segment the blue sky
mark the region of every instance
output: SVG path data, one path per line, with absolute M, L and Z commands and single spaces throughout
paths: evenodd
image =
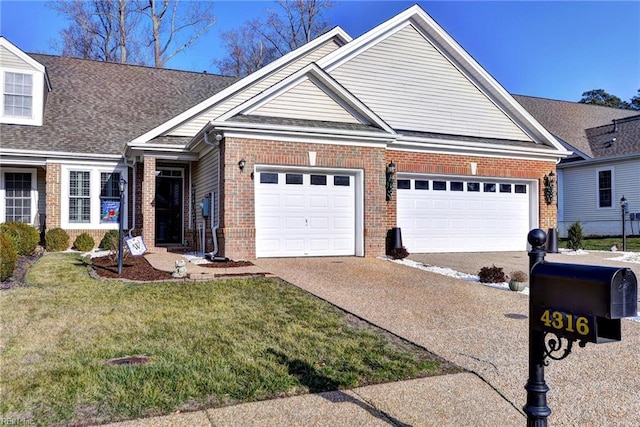
M 421 6 L 468 52 L 511 93 L 574 101 L 579 100 L 583 91 L 601 88 L 628 101 L 640 88 L 640 1 L 543 1 L 539 2 L 517 1 L 417 1 Z M 67 24 L 41 1 L 0 1 L 0 33 L 24 51 L 56 54 L 52 43 Z M 239 27 L 243 21 L 261 16 L 274 3 L 266 1 L 214 1 L 214 12 L 218 21 L 211 31 L 189 50 L 171 60 L 166 67 L 187 70 L 217 72 L 212 60 L 224 56 L 219 39 L 220 31 Z M 339 25 L 354 38 L 409 7 L 416 1 L 338 1 L 327 17 L 331 25 Z

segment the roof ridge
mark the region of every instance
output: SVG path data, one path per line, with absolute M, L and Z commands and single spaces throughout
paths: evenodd
M 45 56 L 58 59 L 78 61 L 100 64 L 145 69 L 152 70 L 156 70 L 159 72 L 170 72 L 185 73 L 201 75 L 205 75 L 226 78 L 233 78 L 237 79 L 237 77 L 224 75 L 216 73 L 211 73 L 205 70 L 201 72 L 200 71 L 184 70 L 172 68 L 163 68 L 140 64 L 123 63 L 111 61 L 106 61 L 84 58 L 51 54 L 45 53 L 27 52 L 26 54 L 33 58 L 33 55 L 40 56 Z
M 596 107 L 611 110 L 625 112 L 633 112 L 638 110 L 625 109 L 605 106 L 586 103 L 582 103 L 578 101 L 572 101 L 556 99 L 538 96 L 527 95 L 515 94 L 510 94 L 513 96 L 517 96 L 526 98 L 530 98 L 543 100 L 547 101 L 560 102 L 572 104 L 582 105 L 590 107 Z

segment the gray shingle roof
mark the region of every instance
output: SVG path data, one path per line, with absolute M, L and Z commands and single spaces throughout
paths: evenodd
M 530 141 L 525 141 L 491 138 L 447 134 L 428 132 L 422 132 L 401 130 L 397 130 L 397 132 L 405 136 L 423 138 L 431 138 L 447 140 L 463 141 L 499 145 L 529 147 L 536 146 L 536 148 L 543 149 L 556 150 L 555 148 L 547 145 L 536 145 Z
M 41 127 L 1 124 L 0 129 L 3 148 L 94 154 L 121 154 L 127 142 L 172 118 L 234 83 L 238 79 L 223 76 L 93 61 L 37 54 L 29 55 L 46 67 L 51 82 L 52 90 L 48 96 L 45 108 L 44 123 Z
M 374 126 L 365 124 L 354 123 L 332 122 L 312 120 L 275 117 L 252 115 L 237 115 L 228 120 L 230 122 L 236 122 L 262 124 L 268 124 L 282 126 L 294 126 L 324 129 L 335 129 L 349 131 L 363 131 L 384 133 L 385 131 Z
M 640 114 L 636 111 L 617 109 L 574 102 L 562 101 L 518 95 L 513 95 L 517 102 L 521 104 L 529 113 L 549 131 L 554 135 L 591 158 L 606 156 L 614 156 L 624 154 L 613 150 L 603 151 L 599 149 L 601 142 L 598 138 L 594 139 L 595 131 L 587 131 L 591 129 L 614 124 L 612 121 L 634 116 Z

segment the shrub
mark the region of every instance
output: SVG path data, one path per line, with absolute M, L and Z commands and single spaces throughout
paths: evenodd
M 11 238 L 5 233 L 0 233 L 0 281 L 4 281 L 12 276 L 14 270 L 18 259 L 18 254 Z
M 405 247 L 401 247 L 399 248 L 395 248 L 390 251 L 390 255 L 392 259 L 396 260 L 397 259 L 402 259 L 406 258 L 409 254 L 406 248 Z
M 478 275 L 481 283 L 501 283 L 506 282 L 506 277 L 502 267 L 497 267 L 494 265 L 491 267 L 482 267 Z
M 76 237 L 73 244 L 74 248 L 82 252 L 87 252 L 91 251 L 94 247 L 95 243 L 94 239 L 88 233 L 84 232 Z
M 528 280 L 528 276 L 525 272 L 518 270 L 510 273 L 510 280 L 512 280 L 518 282 L 527 282 Z
M 15 249 L 19 255 L 31 255 L 35 250 L 39 242 L 40 238 L 38 230 L 29 224 L 18 222 L 8 222 L 0 225 L 0 232 L 8 234 L 13 242 Z
M 106 232 L 100 243 L 99 247 L 105 250 L 117 250 L 119 241 L 119 230 L 110 230 Z
M 45 239 L 46 249 L 52 252 L 56 252 L 65 250 L 69 248 L 69 242 L 70 238 L 67 232 L 61 228 L 54 228 L 47 231 L 45 235 Z
M 568 230 L 568 235 L 567 248 L 575 250 L 583 249 L 583 231 L 579 222 L 575 222 L 577 223 L 572 224 Z

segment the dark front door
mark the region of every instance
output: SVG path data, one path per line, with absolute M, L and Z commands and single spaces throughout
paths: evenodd
M 156 224 L 156 244 L 182 244 L 183 207 L 182 182 L 182 177 L 177 177 L 157 176 L 156 181 L 155 214 Z

